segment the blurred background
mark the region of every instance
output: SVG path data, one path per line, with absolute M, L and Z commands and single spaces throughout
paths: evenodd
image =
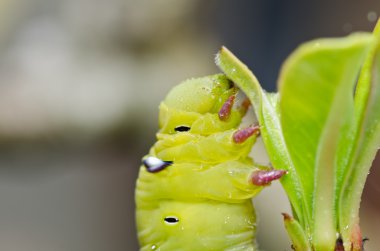
M 208 75 L 219 71 L 214 64 L 214 56 L 220 46 L 225 45 L 247 63 L 268 91 L 275 91 L 278 69 L 286 56 L 302 42 L 319 37 L 341 36 L 357 30 L 371 31 L 380 12 L 380 2 L 373 0 L 265 1 L 223 0 L 219 1 L 181 0 L 110 0 L 106 1 L 86 0 L 0 0 L 0 251 L 134 251 L 138 249 L 134 221 L 134 187 L 141 158 L 155 141 L 158 105 L 170 88 L 186 78 Z M 282 224 L 281 212 L 291 212 L 280 185 L 275 184 L 255 199 L 260 220 L 259 241 L 262 251 L 292 250 Z M 380 157 L 372 169 L 362 202 L 361 218 L 364 235 L 370 238 L 365 250 L 378 250 L 380 231 Z M 255 152 L 266 163 L 265 154 L 258 143 Z

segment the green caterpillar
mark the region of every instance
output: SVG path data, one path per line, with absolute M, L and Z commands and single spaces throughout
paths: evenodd
M 238 108 L 234 104 L 237 88 L 223 75 L 215 75 L 202 78 L 188 80 L 173 88 L 159 107 L 159 124 L 160 130 L 157 134 L 157 141 L 143 160 L 136 188 L 136 220 L 141 251 L 156 250 L 164 251 L 187 250 L 196 251 L 209 250 L 240 250 L 249 251 L 256 250 L 255 237 L 256 222 L 255 213 L 251 200 L 262 188 L 273 180 L 281 177 L 286 171 L 257 167 L 248 155 L 259 133 L 259 127 L 253 126 L 242 129 L 238 129 L 250 103 L 244 102 Z

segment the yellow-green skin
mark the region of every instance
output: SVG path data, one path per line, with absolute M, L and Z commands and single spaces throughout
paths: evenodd
M 198 251 L 223 250 L 236 251 L 240 250 L 249 251 L 256 250 L 254 238 L 256 225 L 255 213 L 251 200 L 262 188 L 252 184 L 249 179 L 252 172 L 258 169 L 248 155 L 256 139 L 255 135 L 248 138 L 245 142 L 238 144 L 232 140 L 232 135 L 237 130 L 243 115 L 234 107 L 229 118 L 226 122 L 219 119 L 218 112 L 228 97 L 234 94 L 235 90 L 223 74 L 196 79 L 188 80 L 173 88 L 160 106 L 159 122 L 160 130 L 157 135 L 158 140 L 150 150 L 149 156 L 154 156 L 166 161 L 173 161 L 172 165 L 157 173 L 149 173 L 145 167 L 141 166 L 136 189 L 136 216 L 139 242 L 141 247 L 140 251 L 156 250 L 165 251 L 185 250 Z M 191 127 L 190 131 L 184 132 L 175 132 L 175 127 L 184 125 Z M 176 217 L 180 221 L 174 224 L 169 224 L 163 220 L 167 217 Z

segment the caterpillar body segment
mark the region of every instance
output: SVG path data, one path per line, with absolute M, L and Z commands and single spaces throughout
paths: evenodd
M 256 251 L 255 239 L 256 219 L 251 199 L 270 181 L 281 177 L 280 173 L 267 174 L 272 170 L 265 170 L 255 165 L 249 154 L 258 134 L 258 128 L 238 129 L 247 108 L 247 103 L 234 104 L 237 90 L 223 74 L 188 80 L 173 88 L 159 107 L 159 131 L 157 135 L 157 141 L 143 159 L 136 188 L 136 218 L 139 240 L 142 251 L 155 250 L 165 251 L 178 250 L 215 250 Z M 238 143 L 234 138 L 237 133 L 239 137 Z M 261 181 L 256 186 L 254 181 Z M 267 183 L 260 183 L 263 179 Z

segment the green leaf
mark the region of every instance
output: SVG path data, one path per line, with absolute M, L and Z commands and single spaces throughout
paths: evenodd
M 216 63 L 225 74 L 245 93 L 252 103 L 255 112 L 260 125 L 261 134 L 264 142 L 271 162 L 274 167 L 278 169 L 284 169 L 288 171 L 288 174 L 284 176 L 281 180 L 283 186 L 286 191 L 293 208 L 294 214 L 304 226 L 306 223 L 303 216 L 309 215 L 305 210 L 305 194 L 301 187 L 301 182 L 299 177 L 290 158 L 289 153 L 285 144 L 279 119 L 278 109 L 277 105 L 278 101 L 276 94 L 267 94 L 261 87 L 257 79 L 247 67 L 226 48 L 222 47 L 216 58 Z
M 302 188 L 307 195 L 306 202 L 307 212 L 311 212 L 309 224 L 315 250 L 334 250 L 336 239 L 335 197 L 334 190 L 335 185 L 336 157 L 338 150 L 340 134 L 346 132 L 342 129 L 347 127 L 349 115 L 352 111 L 352 92 L 366 48 L 371 38 L 369 34 L 356 34 L 342 39 L 320 39 L 305 44 L 298 48 L 289 58 L 284 65 L 279 79 L 280 95 L 280 104 L 281 122 L 285 141 L 293 163 L 302 183 Z
M 367 176 L 373 160 L 380 145 L 380 81 L 379 77 L 380 71 L 380 22 L 378 22 L 374 32 L 374 36 L 369 53 L 368 53 L 361 71 L 355 94 L 353 120 L 351 130 L 351 136 L 345 143 L 351 145 L 351 151 L 345 156 L 348 160 L 343 175 L 344 179 L 341 180 L 340 201 L 339 200 L 340 231 L 343 237 L 345 247 L 348 249 L 353 242 L 354 250 L 360 250 L 361 242 L 361 237 L 356 237 L 360 240 L 354 240 L 357 235 L 359 220 L 359 211 L 361 196 Z
M 250 70 L 229 51 L 225 47 L 217 54 L 216 63 L 222 70 L 248 97 L 252 103 L 261 128 L 261 134 L 270 159 L 275 168 L 288 170 L 288 174 L 282 179 L 282 183 L 291 203 L 298 226 L 302 228 L 307 240 L 311 242 L 313 250 L 334 250 L 336 241 L 336 233 L 343 233 L 346 247 L 355 241 L 350 239 L 358 228 L 358 212 L 361 194 L 369 167 L 380 144 L 380 96 L 378 75 L 380 66 L 380 38 L 374 39 L 371 34 L 359 33 L 344 38 L 332 39 L 319 39 L 300 46 L 289 58 L 284 65 L 279 78 L 280 95 L 266 93 Z M 367 56 L 366 62 L 362 69 L 354 97 L 354 88 L 363 60 Z M 294 231 L 288 231 L 292 241 L 295 236 Z M 296 245 L 301 245 L 305 237 L 295 237 L 303 239 Z M 371 53 L 367 53 L 371 44 Z
M 307 237 L 304 231 L 299 223 L 293 218 L 287 214 L 283 213 L 284 219 L 284 224 L 287 231 L 292 242 L 292 246 L 294 250 L 311 251 Z

